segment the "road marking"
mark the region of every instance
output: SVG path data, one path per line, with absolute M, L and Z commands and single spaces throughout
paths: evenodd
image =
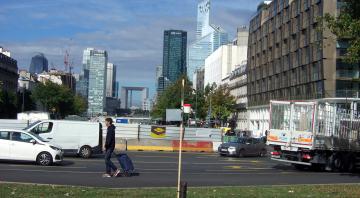
M 224 168 L 237 169 L 241 169 L 243 167 L 239 166 L 225 166 Z
M 169 156 L 144 156 L 136 155 L 133 157 L 147 158 L 172 158 L 176 159 L 179 157 Z
M 70 167 L 64 166 L 49 166 L 47 167 L 43 167 L 46 168 L 52 169 L 55 168 L 70 169 L 80 169 L 89 168 L 84 166 L 79 167 L 81 166 L 77 167 L 73 167 L 69 166 Z M 39 167 L 41 166 L 35 165 L 8 165 L 11 167 L 30 167 L 32 168 Z

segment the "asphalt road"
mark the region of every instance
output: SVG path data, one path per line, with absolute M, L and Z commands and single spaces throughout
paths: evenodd
M 15 182 L 87 186 L 98 187 L 111 187 L 115 188 L 124 187 L 175 187 L 177 183 L 177 174 L 178 160 L 177 153 L 157 152 L 128 152 L 129 155 L 132 159 L 139 175 L 131 177 L 105 178 L 101 178 L 104 171 L 104 161 L 101 156 L 90 159 L 84 159 L 72 157 L 66 158 L 62 165 L 47 167 L 38 166 L 31 163 L 25 163 L 0 161 L 0 181 L 7 182 Z M 360 183 L 360 174 L 301 171 L 299 171 L 286 164 L 280 164 L 265 157 L 261 158 L 250 157 L 244 158 L 234 158 L 220 157 L 216 154 L 198 153 L 183 153 L 183 175 L 182 180 L 187 181 L 189 186 L 238 186 L 261 185 L 313 184 L 348 183 Z M 114 157 L 112 161 L 118 163 Z

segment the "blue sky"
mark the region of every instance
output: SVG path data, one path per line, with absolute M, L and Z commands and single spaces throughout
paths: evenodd
M 162 64 L 162 51 L 163 31 L 167 29 L 180 29 L 188 32 L 188 43 L 195 39 L 197 0 L 15 0 L 0 0 L 0 24 L 1 30 L 0 45 L 11 51 L 12 57 L 16 59 L 20 69 L 29 69 L 31 57 L 37 52 L 43 52 L 49 61 L 49 66 L 53 65 L 59 69 L 63 69 L 63 59 L 65 50 L 69 50 L 75 67 L 75 72 L 79 72 L 81 68 L 82 51 L 87 47 L 93 47 L 107 50 L 109 55 L 109 62 L 115 63 L 118 67 L 118 80 L 121 86 L 145 86 L 150 88 L 152 96 L 155 92 L 155 67 Z M 211 11 L 211 23 L 219 25 L 229 32 L 229 37 L 232 38 L 235 34 L 237 26 L 248 25 L 250 19 L 255 12 L 260 0 L 212 0 Z

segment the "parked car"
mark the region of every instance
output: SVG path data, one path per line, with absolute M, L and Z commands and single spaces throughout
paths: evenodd
M 46 166 L 50 165 L 54 163 L 58 163 L 62 162 L 63 158 L 63 152 L 61 148 L 52 144 L 50 144 L 34 133 L 21 130 L 0 129 L 0 159 L 5 160 L 33 161 L 37 162 L 40 165 Z
M 238 137 L 240 138 L 231 139 L 230 142 L 224 143 L 223 143 L 218 147 L 218 151 L 221 156 L 236 156 L 240 157 L 249 156 L 264 156 L 266 153 L 266 146 L 263 140 L 259 138 L 243 137 Z
M 74 121 L 60 120 L 44 120 L 33 123 L 24 129 L 38 135 L 42 138 L 54 144 L 60 145 L 63 149 L 66 154 L 77 154 L 84 158 L 89 158 L 92 154 L 97 153 L 102 153 L 103 137 L 103 133 L 101 124 L 97 122 Z

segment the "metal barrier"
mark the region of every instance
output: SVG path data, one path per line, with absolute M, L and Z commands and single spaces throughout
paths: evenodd
M 116 140 L 116 148 L 119 150 L 150 150 L 173 151 L 178 150 L 178 142 L 180 134 L 180 128 L 171 126 L 155 126 L 149 125 L 127 124 L 123 124 L 115 123 L 116 128 L 115 132 Z M 183 146 L 185 151 L 199 151 L 208 152 L 215 151 L 219 142 L 221 142 L 221 129 L 205 128 L 185 128 L 184 135 L 184 142 Z M 22 129 L 29 125 L 26 121 L 14 120 L 6 120 L 0 119 L 0 128 L 5 129 Z M 106 137 L 106 128 L 103 124 L 103 136 Z

